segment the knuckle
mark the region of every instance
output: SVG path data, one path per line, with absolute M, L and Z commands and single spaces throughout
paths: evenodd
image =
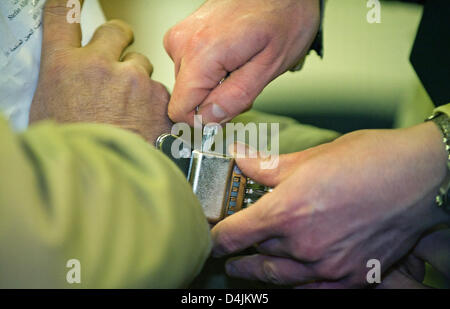
M 247 87 L 245 85 L 237 84 L 239 83 L 234 83 L 229 89 L 229 95 L 236 101 L 240 102 L 241 106 L 243 107 L 244 111 L 250 109 L 253 103 L 253 99 L 254 99 L 253 95 L 249 92 Z
M 57 1 L 58 2 L 52 1 L 47 1 L 47 3 L 44 8 L 43 12 L 44 16 L 52 16 L 63 17 L 67 15 L 68 10 L 65 2 Z
M 207 47 L 213 46 L 214 44 L 212 40 L 217 40 L 217 38 L 215 37 L 211 37 L 209 34 L 209 30 L 204 28 L 200 28 L 202 29 L 197 30 L 190 38 L 187 44 L 187 49 L 193 54 L 195 54 L 203 50 Z M 179 37 L 181 38 L 184 33 L 180 31 L 179 33 L 175 33 L 177 34 L 173 37 Z
M 114 35 L 118 35 L 125 39 L 128 39 L 133 37 L 133 31 L 130 25 L 121 20 L 116 19 L 107 22 L 102 25 L 101 27 L 103 31 L 109 31 L 114 33 Z
M 168 115 L 171 120 L 175 122 L 182 122 L 186 120 L 183 118 L 183 114 L 181 109 L 176 105 L 178 104 L 170 103 L 168 106 Z
M 152 81 L 151 82 L 151 86 L 152 90 L 161 101 L 167 104 L 168 103 L 170 99 L 170 95 L 166 87 L 162 84 L 158 82 Z
M 135 62 L 135 64 L 142 66 L 145 68 L 148 68 L 151 72 L 153 69 L 153 65 L 149 58 L 143 54 L 142 53 L 134 52 L 130 52 L 124 57 L 127 58 L 134 58 Z
M 123 75 L 124 81 L 130 85 L 138 87 L 145 87 L 149 85 L 149 81 L 150 79 L 145 70 L 142 68 L 132 64 L 124 64 L 123 69 L 122 67 L 123 72 L 121 72 L 121 75 Z
M 183 43 L 186 40 L 187 36 L 186 32 L 183 27 L 176 25 L 167 31 L 164 37 L 164 47 L 167 52 L 173 60 L 179 47 L 181 47 Z
M 172 43 L 173 37 L 172 32 L 173 34 L 173 28 L 172 28 L 168 30 L 164 36 L 163 42 L 165 50 L 170 54 L 172 49 Z
M 262 280 L 266 282 L 275 284 L 280 285 L 284 284 L 286 282 L 285 281 L 280 275 L 275 264 L 270 261 L 263 261 L 262 266 L 262 270 L 263 276 Z
M 130 25 L 124 21 L 119 19 L 113 19 L 109 21 L 105 23 L 105 24 L 110 26 L 125 33 L 133 33 L 133 31 Z
M 149 58 L 144 55 L 141 55 L 143 63 L 144 61 L 147 67 L 148 67 L 150 71 L 153 71 L 154 67 L 152 62 L 151 62 Z

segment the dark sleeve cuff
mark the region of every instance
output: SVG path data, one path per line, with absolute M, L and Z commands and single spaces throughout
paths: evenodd
M 449 38 L 450 24 L 450 4 L 449 0 L 432 0 L 425 3 L 422 20 L 419 27 L 412 51 L 410 60 L 414 68 L 424 87 L 435 105 L 440 106 L 450 102 L 450 89 L 449 85 L 450 79 L 450 42 Z

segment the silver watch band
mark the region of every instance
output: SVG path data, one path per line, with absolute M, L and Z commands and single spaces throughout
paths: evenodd
M 437 205 L 445 210 L 445 211 L 450 212 L 450 119 L 446 114 L 438 113 L 429 118 L 428 121 L 433 121 L 438 127 L 441 131 L 443 136 L 442 140 L 445 146 L 447 153 L 447 176 L 444 182 L 439 189 L 439 193 L 436 197 L 436 201 Z

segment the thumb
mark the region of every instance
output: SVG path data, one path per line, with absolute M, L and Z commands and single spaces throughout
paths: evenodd
M 303 152 L 281 155 L 275 159 L 267 156 L 261 152 L 257 152 L 256 150 L 249 146 L 240 142 L 230 145 L 228 151 L 235 159 L 238 166 L 244 174 L 257 182 L 267 186 L 275 187 L 281 182 L 288 177 L 295 168 L 300 162 Z M 270 164 L 269 160 L 273 160 L 277 164 Z M 266 167 L 270 165 L 270 169 Z
M 252 206 L 236 213 L 219 222 L 211 231 L 214 244 L 213 251 L 213 256 L 218 257 L 237 252 L 247 248 L 257 243 L 261 243 L 268 239 L 282 235 L 281 226 L 278 221 L 279 216 L 272 216 L 274 208 L 275 210 L 285 195 L 284 191 L 280 191 L 276 188 L 270 193 L 264 195 Z M 260 153 L 255 157 L 256 151 L 244 144 L 238 142 L 230 147 L 229 152 L 235 154 L 236 160 L 238 165 L 244 174 L 263 184 L 271 186 L 275 186 L 286 178 L 293 171 L 303 155 L 302 152 L 281 156 L 277 167 L 272 170 L 268 169 L 262 169 L 260 164 L 262 160 Z
M 212 256 L 216 257 L 220 257 L 241 251 L 250 247 L 257 243 L 262 242 L 273 237 L 279 237 L 281 234 L 272 223 L 274 223 L 274 220 L 269 220 L 268 215 L 269 211 L 265 211 L 275 207 L 277 199 L 271 198 L 271 194 L 267 194 L 261 198 L 258 202 L 250 207 L 236 213 L 219 222 L 211 231 L 211 235 L 213 242 Z

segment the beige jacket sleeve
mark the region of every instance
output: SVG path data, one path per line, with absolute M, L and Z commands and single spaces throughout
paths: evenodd
M 53 123 L 43 123 L 33 127 L 21 135 L 16 135 L 9 129 L 6 121 L 0 118 L 0 272 L 0 288 L 174 288 L 186 286 L 200 270 L 210 251 L 209 228 L 198 201 L 182 174 L 172 162 L 138 136 L 109 126 L 82 124 L 59 126 Z M 82 283 L 72 283 L 79 279 Z

